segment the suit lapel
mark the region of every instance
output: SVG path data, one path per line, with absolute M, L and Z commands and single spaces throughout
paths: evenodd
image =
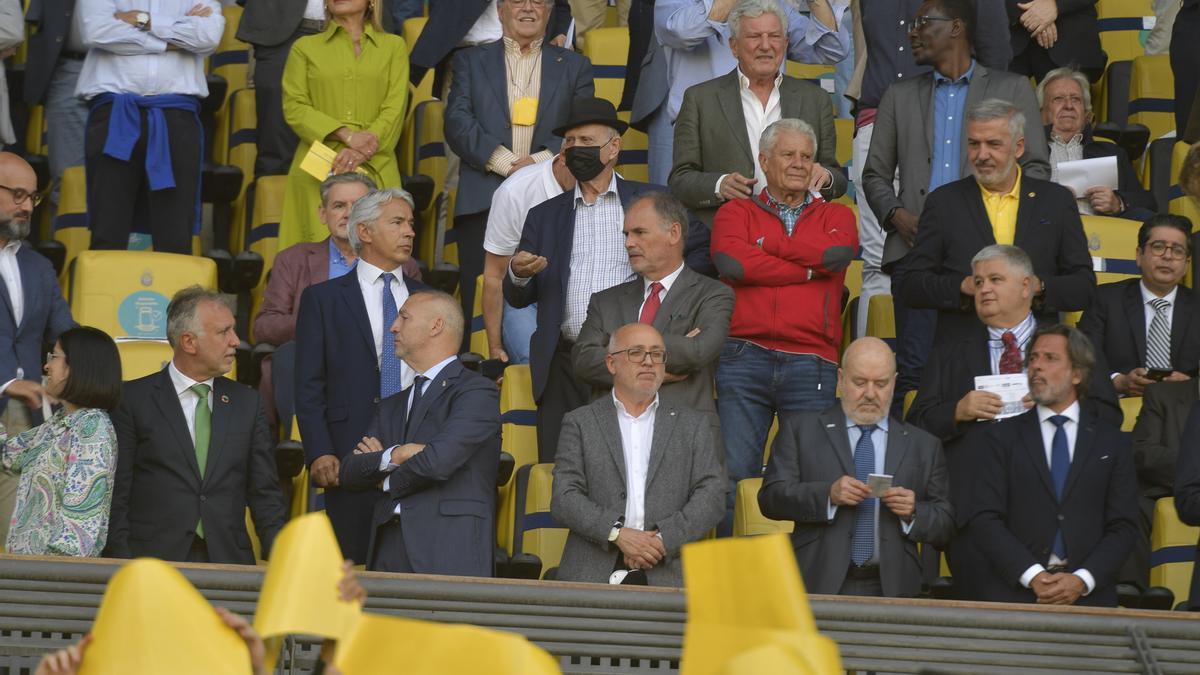
M 175 391 L 174 385 L 166 366 L 159 373 L 155 383 L 158 393 L 155 399 L 155 403 L 175 438 L 175 446 L 183 454 L 185 462 L 191 469 L 198 483 L 202 482 L 199 468 L 195 453 L 195 445 L 187 425 L 178 396 Z M 212 439 L 210 435 L 210 450 L 212 447 Z
M 450 382 L 459 376 L 463 368 L 460 362 L 456 360 L 446 365 L 440 372 L 435 379 L 429 383 L 417 404 L 410 414 L 411 423 L 404 425 L 405 441 L 411 436 L 411 432 L 418 428 L 429 410 L 449 387 Z
M 656 412 L 645 485 L 651 485 L 656 472 L 663 461 L 664 457 L 668 450 L 678 418 L 677 411 L 673 408 L 660 404 Z
M 1140 280 L 1134 279 L 1127 284 L 1125 291 L 1125 305 L 1128 309 L 1127 319 L 1132 339 L 1136 349 L 1137 363 L 1143 364 L 1146 353 L 1146 326 L 1144 309 L 1140 289 Z M 1174 327 L 1181 326 L 1173 317 L 1172 324 L 1172 353 L 1178 353 L 1175 351 L 1176 337 Z M 1179 337 L 1183 337 L 1181 329 Z M 1177 294 L 1177 299 L 1183 295 Z
M 970 214 L 969 219 L 980 232 L 986 245 L 995 244 L 995 234 L 989 217 L 983 203 L 983 197 L 979 187 L 974 179 L 961 181 L 966 212 Z M 1020 229 L 1018 226 L 1017 231 L 1019 236 Z
M 639 275 L 636 279 L 625 284 L 621 291 L 622 296 L 619 310 L 621 314 L 621 325 L 639 322 L 640 308 L 644 299 L 644 279 Z
M 887 444 L 885 458 L 885 473 L 895 476 L 899 467 L 903 465 L 903 461 L 908 450 L 909 442 L 909 436 L 904 424 L 895 418 L 889 418 L 889 429 L 887 435 Z
M 541 50 L 541 63 L 540 84 L 536 124 L 548 120 L 550 101 L 555 98 L 558 91 L 557 85 L 561 79 L 565 67 L 562 62 L 562 56 L 554 52 L 544 44 Z
M 554 225 L 545 229 L 556 237 L 554 252 L 555 257 L 551 259 L 551 265 L 557 266 L 557 275 L 560 285 L 560 297 L 565 301 L 570 272 L 570 266 L 573 244 L 575 225 L 575 217 L 574 208 L 575 198 L 572 192 L 563 193 L 568 196 L 561 202 L 560 210 L 556 218 L 550 221 Z M 621 182 L 618 178 L 618 189 Z
M 920 77 L 918 88 L 918 100 L 920 107 L 921 119 L 926 121 L 923 125 L 923 130 L 925 138 L 925 147 L 932 153 L 933 122 L 932 113 L 933 79 L 931 75 Z
M 616 408 L 611 395 L 602 398 L 593 406 L 593 410 L 613 461 L 618 470 L 624 487 L 628 490 L 628 479 L 619 424 L 617 418 Z
M 6 282 L 0 276 L 0 299 L 2 299 L 3 305 L 7 311 L 8 318 L 12 321 L 14 326 L 13 333 L 15 337 L 18 333 L 20 328 L 16 323 L 10 298 Z
M 753 166 L 757 165 L 752 155 L 750 143 L 746 129 L 745 116 L 742 108 L 740 86 L 736 69 L 723 79 L 721 84 L 722 94 L 718 99 L 720 107 L 726 119 L 734 140 Z
M 1062 496 L 1061 502 L 1065 503 L 1069 497 L 1073 486 L 1092 458 L 1096 449 L 1094 445 L 1095 433 L 1094 425 L 1086 407 L 1081 403 L 1080 412 L 1080 418 L 1077 430 L 1075 446 Z
M 670 321 L 672 311 L 683 302 L 679 298 L 688 294 L 689 290 L 696 282 L 694 273 L 689 274 L 690 270 L 685 266 L 666 295 L 652 323 L 653 327 L 661 333 L 665 333 Z
M 1034 236 L 1035 216 L 1039 211 L 1036 201 L 1038 197 L 1037 192 L 1031 187 L 1027 190 L 1025 184 L 1025 177 L 1023 171 L 1017 188 L 1018 192 L 1018 209 L 1016 217 L 1013 245 L 1029 251 L 1027 240 Z
M 230 403 L 231 383 L 223 377 L 217 377 L 214 381 L 212 396 L 212 408 L 210 441 L 207 456 L 207 463 L 204 474 L 206 478 L 212 475 L 212 469 L 217 465 L 219 457 L 226 444 L 225 439 L 232 425 L 235 409 Z
M 484 54 L 483 63 L 484 67 L 494 91 L 498 105 L 498 109 L 502 111 L 506 121 L 511 123 L 511 113 L 508 98 L 508 78 L 506 58 L 503 39 L 480 47 L 480 49 L 489 50 Z M 476 110 L 476 115 L 482 116 L 484 111 Z
M 357 328 L 360 334 L 365 340 L 370 349 L 370 354 L 375 352 L 375 340 L 371 332 L 371 324 L 367 312 L 361 288 L 358 282 L 356 264 L 347 274 L 335 280 L 338 285 L 342 295 L 342 299 L 348 309 L 352 314 L 352 322 Z
M 819 419 L 831 442 L 838 460 L 842 467 L 844 475 L 855 475 L 855 469 L 848 436 L 845 417 L 840 407 L 829 409 L 820 414 Z
M 1047 460 L 1043 438 L 1039 427 L 1040 423 L 1035 408 L 1018 418 L 1020 426 L 1020 435 L 1022 439 L 1022 445 L 1034 469 L 1039 476 L 1052 499 L 1057 499 Z

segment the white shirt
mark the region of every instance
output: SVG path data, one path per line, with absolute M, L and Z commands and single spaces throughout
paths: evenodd
M 325 4 L 323 0 L 307 0 L 306 7 L 303 16 L 304 19 L 315 20 L 325 20 Z
M 645 490 L 657 408 L 660 402 L 657 393 L 654 400 L 640 416 L 636 417 L 629 414 L 623 404 L 613 392 L 612 396 L 617 414 L 626 472 L 626 502 L 624 526 L 640 530 L 646 530 L 645 515 Z
M 15 324 L 20 327 L 23 316 L 24 295 L 17 255 L 22 244 L 21 239 L 7 242 L 0 250 L 0 275 L 3 279 L 11 305 Z
M 431 384 L 445 367 L 457 359 L 457 355 L 453 355 L 436 364 L 428 369 L 423 373 L 414 373 L 414 383 L 416 375 L 421 375 L 427 378 L 420 389 L 423 397 Z M 400 444 L 395 444 L 385 449 L 381 454 L 380 470 L 390 473 L 400 466 L 390 463 L 391 452 Z M 411 414 L 414 394 L 416 387 L 412 386 L 406 404 L 406 422 Z M 382 490 L 388 493 L 390 486 L 390 475 L 384 478 L 382 485 Z M 393 512 L 398 515 L 401 511 L 401 505 L 397 504 Z
M 195 409 L 200 397 L 189 388 L 197 384 L 206 384 L 209 388 L 207 399 L 208 406 L 211 412 L 213 403 L 213 388 L 215 377 L 202 381 L 196 381 L 179 371 L 172 360 L 168 365 L 168 372 L 170 376 L 185 418 L 186 424 L 193 443 L 195 443 Z
M 1067 439 L 1068 457 L 1073 460 L 1080 416 L 1080 404 L 1076 400 L 1062 412 L 1058 413 L 1042 405 L 1037 405 L 1036 409 L 1042 438 L 1047 470 L 1052 464 L 1052 443 L 1058 427 L 1049 419 L 1057 414 L 1067 417 L 1068 421 L 1062 425 Z M 1033 578 L 1046 569 L 1042 565 L 1035 563 L 1023 573 L 1020 579 L 1020 584 L 1028 589 Z M 1095 579 L 1087 569 L 1077 569 L 1073 573 L 1085 583 L 1084 596 L 1090 594 L 1095 586 Z M 1052 553 L 1048 562 L 1052 566 L 1066 563 Z
M 685 264 L 681 263 L 677 269 L 662 279 L 658 281 L 663 287 L 658 293 L 660 304 L 664 301 L 671 287 L 675 282 L 683 270 Z M 643 304 L 639 307 L 638 316 L 640 317 L 642 309 L 650 297 L 650 287 L 654 282 L 643 277 Z
M 750 81 L 738 67 L 739 91 L 751 153 L 755 169 L 754 175 L 755 183 L 753 191 L 756 195 L 766 184 L 766 178 L 758 158 L 760 137 L 768 126 L 781 118 L 781 108 L 779 86 L 782 80 L 782 74 L 777 75 L 765 106 L 760 100 L 757 94 L 750 90 Z M 721 181 L 729 174 L 724 174 L 718 180 L 713 192 L 719 195 Z
M 553 172 L 553 158 L 519 169 L 506 179 L 494 192 L 486 228 L 484 243 L 484 251 L 501 256 L 513 256 L 517 251 L 526 217 L 531 208 L 564 192 Z
M 499 18 L 496 0 L 488 0 L 484 10 L 460 42 L 459 46 L 473 46 L 493 42 L 500 39 L 503 35 L 503 29 Z
M 355 267 L 357 278 L 362 294 L 370 324 L 376 359 L 378 367 L 380 363 L 383 341 L 383 320 L 382 297 L 384 283 L 382 278 L 383 270 L 359 258 Z M 390 286 L 398 311 L 410 296 L 407 287 L 403 280 L 402 269 L 398 267 L 391 273 L 396 277 Z M 401 389 L 411 386 L 415 373 L 407 363 L 401 361 Z
M 183 94 L 206 97 L 208 93 L 203 58 L 215 51 L 221 39 L 225 23 L 220 4 L 212 0 L 79 0 L 74 15 L 84 44 L 89 50 L 76 86 L 76 95 L 89 100 L 102 92 L 129 93 L 140 95 Z M 150 15 L 150 30 L 144 31 L 114 17 L 114 12 L 144 10 Z M 213 9 L 209 17 L 184 16 L 197 1 Z M 168 44 L 178 47 L 179 51 L 167 51 Z

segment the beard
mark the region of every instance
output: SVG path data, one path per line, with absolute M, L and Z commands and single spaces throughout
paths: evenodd
M 5 214 L 0 216 L 0 236 L 11 241 L 21 240 L 26 238 L 30 232 L 30 221 L 27 219 L 16 219 L 9 215 Z
M 998 189 L 1012 173 L 1017 160 L 1016 155 L 1009 155 L 1005 162 L 997 167 L 994 171 L 987 175 L 982 174 L 976 165 L 971 164 L 971 172 L 979 183 L 984 187 L 994 191 Z

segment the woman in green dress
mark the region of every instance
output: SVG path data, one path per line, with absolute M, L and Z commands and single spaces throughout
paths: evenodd
M 409 79 L 408 47 L 401 37 L 384 32 L 380 22 L 382 0 L 326 0 L 327 29 L 322 33 L 297 39 L 290 52 L 283 75 L 283 111 L 286 120 L 300 139 L 289 173 L 278 241 L 279 251 L 296 243 L 320 241 L 328 236 L 328 230 L 318 219 L 320 181 L 299 167 L 315 140 L 336 151 L 332 174 L 362 170 L 381 187 L 400 187 L 400 176 L 395 154 L 407 110 Z

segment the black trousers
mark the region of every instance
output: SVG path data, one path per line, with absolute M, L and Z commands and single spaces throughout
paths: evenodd
M 378 571 L 402 573 L 410 573 L 414 571 L 408 556 L 402 533 L 401 519 L 397 516 L 377 527 L 373 559 L 369 567 L 370 571 Z
M 464 315 L 467 319 L 467 328 L 464 332 L 462 348 L 463 353 L 470 350 L 470 319 L 473 315 L 474 298 L 476 278 L 482 274 L 484 265 L 484 252 L 483 245 L 489 211 L 454 217 L 453 230 L 458 249 L 460 276 L 460 294 Z
M 103 155 L 111 112 L 111 104 L 92 110 L 85 134 L 85 165 L 89 222 L 92 235 L 91 248 L 97 250 L 127 250 L 130 232 L 138 213 L 144 213 L 148 219 L 155 252 L 191 254 L 193 225 L 196 219 L 202 149 L 201 129 L 194 113 L 184 110 L 163 110 L 170 141 L 171 162 L 176 187 L 151 192 L 145 170 L 145 164 L 148 130 L 146 110 L 141 112 L 141 133 L 128 162 Z M 144 204 L 144 211 L 136 209 L 140 201 Z
M 202 563 L 206 563 L 210 562 L 210 558 L 205 540 L 198 536 L 194 538 L 186 558 L 185 562 Z
M 299 139 L 285 120 L 282 108 L 282 77 L 285 64 L 292 46 L 298 38 L 315 33 L 299 28 L 291 37 L 282 43 L 270 46 L 254 45 L 254 67 L 253 76 L 257 119 L 255 176 L 284 175 L 288 173 Z
M 565 414 L 589 402 L 591 391 L 589 387 L 575 376 L 570 357 L 571 344 L 561 339 L 551 359 L 547 383 L 536 412 L 539 463 L 552 463 L 554 460 L 562 424 L 562 419 Z

